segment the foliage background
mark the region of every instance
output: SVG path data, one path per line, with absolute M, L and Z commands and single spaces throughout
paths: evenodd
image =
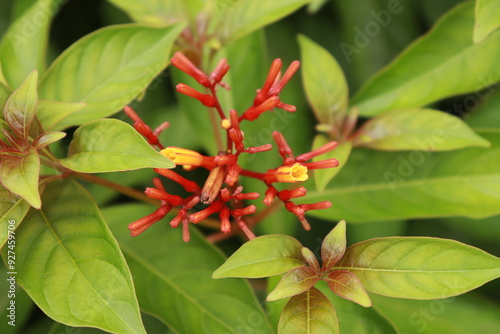
M 377 0 L 363 1 L 363 6 L 354 1 L 328 1 L 316 14 L 311 14 L 304 8 L 283 20 L 266 27 L 258 38 L 265 39 L 265 47 L 258 54 L 257 61 L 248 64 L 248 74 L 254 73 L 263 80 L 268 65 L 273 58 L 282 58 L 285 64 L 300 58 L 296 35 L 300 33 L 306 35 L 326 48 L 335 56 L 346 76 L 350 92 L 355 92 L 375 73 L 388 63 L 413 41 L 427 31 L 440 16 L 461 1 L 453 0 L 434 1 L 430 0 L 414 1 L 402 1 L 404 8 L 401 14 L 392 16 L 390 23 L 349 61 L 340 48 L 340 43 L 345 42 L 352 44 L 355 37 L 355 27 L 364 27 L 372 18 L 369 12 L 386 8 L 387 1 Z M 500 331 L 500 321 L 497 316 L 500 311 L 500 281 L 496 280 L 472 292 L 448 301 L 416 301 L 388 299 L 383 297 L 374 297 L 374 304 L 398 325 L 402 333 L 474 333 L 494 333 Z M 492 254 L 500 254 L 500 241 L 499 216 L 476 220 L 463 218 L 415 219 L 400 221 L 379 221 L 350 224 L 347 230 L 349 244 L 375 237 L 401 235 L 412 236 L 423 235 L 454 239 L 482 249 Z M 131 22 L 126 15 L 106 1 L 87 1 L 69 0 L 62 8 L 51 27 L 49 56 L 53 59 L 63 50 L 81 37 L 101 27 L 112 24 Z M 170 145 L 200 149 L 198 138 L 187 134 L 192 133 L 187 115 L 179 110 L 177 102 L 179 98 L 171 88 L 179 79 L 167 69 L 154 82 L 142 101 L 131 105 L 153 127 L 167 119 L 173 126 L 164 133 L 163 141 Z M 296 153 L 309 151 L 310 142 L 303 140 L 304 136 L 313 139 L 315 120 L 306 100 L 298 75 L 283 92 L 283 100 L 297 106 L 297 114 L 284 131 Z M 265 221 L 259 228 L 261 233 L 280 233 L 292 235 L 313 250 L 318 249 L 322 239 L 333 226 L 331 222 L 310 218 L 313 229 L 307 233 L 301 230 L 295 219 L 285 212 Z M 22 299 L 26 298 L 25 311 L 19 310 L 19 315 L 31 318 L 26 328 L 18 329 L 17 333 L 43 332 L 60 333 L 52 320 L 43 315 L 25 296 L 20 296 L 18 305 L 23 305 Z M 147 187 L 153 174 L 152 170 L 140 170 L 131 172 L 111 174 L 106 177 L 140 189 Z M 100 187 L 88 184 L 88 188 L 102 208 L 131 201 Z M 16 13 L 20 11 L 23 3 L 29 4 L 30 0 L 18 1 L 20 5 L 14 8 L 12 0 L 2 0 L 0 4 L 0 36 Z M 149 333 L 169 333 L 168 329 L 155 318 L 145 315 L 146 326 Z M 467 96 L 458 96 L 433 104 L 434 109 L 451 110 L 454 103 L 463 101 Z M 231 254 L 240 244 L 237 238 L 223 242 L 219 245 L 224 252 Z M 265 294 L 263 281 L 253 281 L 260 298 Z M 232 85 L 242 91 L 256 88 L 244 86 L 244 79 L 235 78 L 242 81 L 241 85 Z M 83 333 L 100 332 L 92 329 L 78 329 Z M 0 332 L 4 333 L 5 322 L 1 321 Z M 124 113 L 115 116 L 126 121 Z M 229 62 L 239 61 L 237 55 Z M 3 285 L 5 280 L 2 276 L 0 281 Z M 362 333 L 351 328 L 351 332 Z M 469 121 L 474 122 L 474 114 Z M 124 230 L 128 222 L 123 223 Z

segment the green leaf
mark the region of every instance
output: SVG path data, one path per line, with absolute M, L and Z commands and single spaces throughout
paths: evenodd
M 186 18 L 186 1 L 165 1 L 149 0 L 138 2 L 134 0 L 107 0 L 127 13 L 135 22 L 143 23 L 156 26 L 163 26 L 171 24 L 175 22 L 183 22 Z
M 495 91 L 494 87 L 491 87 L 483 92 L 485 101 L 465 119 L 466 123 L 472 128 L 476 130 L 500 130 L 500 114 L 498 111 L 500 108 L 500 91 Z
M 63 119 L 84 108 L 86 104 L 84 103 L 73 103 L 54 101 L 50 101 L 42 100 L 38 101 L 37 116 L 40 122 L 45 130 L 58 130 L 63 128 L 58 125 Z
M 471 146 L 490 147 L 489 143 L 474 132 L 458 117 L 437 110 L 429 109 L 412 108 L 406 109 L 393 110 L 379 115 L 369 120 L 356 132 L 356 136 L 353 140 L 353 145 L 358 146 L 365 146 L 373 149 L 388 150 L 419 150 L 436 151 L 451 150 Z
M 500 306 L 497 301 L 495 304 L 490 298 L 479 297 L 473 293 L 470 293 L 462 296 L 430 301 L 426 301 L 403 299 L 398 299 L 376 295 L 371 295 L 374 306 L 390 318 L 402 333 L 411 333 L 416 332 L 430 334 L 436 334 L 451 333 L 456 334 L 487 333 L 500 327 L 500 319 L 497 314 L 500 314 Z
M 5 223 L 0 224 L 0 248 L 2 248 L 8 238 L 9 229 L 14 232 L 24 218 L 28 211 L 30 206 L 23 198 L 19 197 L 4 187 L 0 183 L 0 221 Z
M 326 296 L 314 287 L 299 295 L 292 297 L 286 305 L 281 315 L 278 327 L 278 334 L 304 334 L 325 333 L 338 334 L 339 332 L 337 315 L 332 305 Z
M 30 74 L 19 88 L 12 93 L 4 108 L 4 117 L 11 130 L 21 139 L 27 138 L 30 128 L 34 118 L 37 105 L 38 96 L 37 95 L 37 83 L 38 73 L 34 71 L 30 73 Z
M 344 255 L 346 248 L 346 224 L 345 220 L 341 220 L 335 227 L 324 239 L 321 247 L 322 265 L 325 270 L 327 270 L 334 266 L 342 257 Z
M 395 327 L 393 323 L 386 317 L 373 307 L 367 308 L 359 305 L 343 298 L 339 297 L 332 292 L 326 284 L 326 282 L 320 281 L 316 286 L 319 290 L 325 294 L 333 305 L 337 313 L 339 321 L 340 333 L 371 334 L 396 334 L 400 333 Z M 409 333 L 413 333 L 411 330 Z
M 315 14 L 329 1 L 327 0 L 311 0 L 307 8 L 308 13 L 311 14 Z
M 109 230 L 92 198 L 80 185 L 72 180 L 48 184 L 43 195 L 44 207 L 40 210 L 31 210 L 24 222 L 16 231 L 16 260 L 17 282 L 46 314 L 57 321 L 72 326 L 80 326 L 97 327 L 113 333 L 145 333 L 140 317 L 139 307 L 134 292 L 131 274 L 116 242 Z M 7 254 L 5 250 L 2 254 L 5 260 Z
M 215 33 L 223 43 L 229 43 L 238 39 L 251 32 L 276 21 L 290 14 L 309 2 L 311 0 L 286 0 L 276 1 L 254 0 L 240 0 L 227 8 L 224 12 L 220 13 L 219 24 L 215 29 Z
M 188 244 L 182 241 L 182 229 L 171 229 L 166 220 L 157 223 L 138 237 L 131 238 L 126 224 L 149 214 L 155 209 L 150 206 L 125 204 L 104 210 L 104 216 L 118 240 L 133 274 L 138 298 L 143 311 L 156 317 L 166 324 L 176 333 L 219 334 L 227 334 L 251 332 L 266 334 L 272 333 L 269 323 L 252 290 L 246 280 L 236 279 L 215 280 L 211 278 L 212 272 L 225 261 L 222 253 L 206 241 L 204 237 L 193 228 L 190 230 L 191 238 Z
M 339 161 L 339 166 L 335 168 L 319 169 L 314 171 L 314 178 L 315 182 L 316 190 L 321 193 L 325 189 L 328 184 L 340 171 L 346 163 L 348 159 L 351 152 L 352 147 L 352 143 L 349 141 L 345 141 L 347 142 L 340 143 L 335 149 L 320 156 L 313 158 L 313 161 L 318 161 L 335 158 Z M 326 136 L 319 134 L 314 138 L 312 150 L 316 149 L 326 144 L 330 141 Z
M 336 268 L 350 271 L 357 276 L 367 291 L 391 297 L 418 299 L 432 299 L 445 298 L 461 294 L 476 288 L 500 276 L 500 259 L 479 249 L 453 240 L 423 237 L 393 237 L 373 239 L 350 246 L 341 260 L 336 264 Z
M 130 170 L 144 168 L 173 168 L 175 165 L 167 158 L 152 148 L 140 134 L 132 127 L 128 124 L 115 119 L 101 119 L 83 125 L 75 131 L 73 140 L 71 142 L 67 158 L 60 161 L 63 166 L 75 171 L 87 173 L 94 173 Z
M 312 268 L 306 267 L 299 267 L 292 270 L 285 274 L 277 286 L 267 297 L 266 301 L 272 301 L 280 299 L 297 295 L 306 291 L 313 287 L 315 283 L 319 280 L 319 273 Z
M 342 128 L 347 109 L 348 101 L 348 86 L 343 72 L 336 60 L 328 51 L 303 35 L 299 35 L 298 39 L 301 51 L 302 82 L 309 102 L 319 122 L 323 124 L 331 125 L 338 131 Z
M 475 22 L 473 35 L 473 39 L 474 43 L 480 43 L 494 31 L 500 27 L 500 1 L 496 0 L 477 0 L 475 8 Z
M 45 59 L 47 46 L 48 36 L 51 21 L 62 1 L 54 0 L 39 0 L 34 3 L 18 17 L 5 34 L 0 45 L 0 62 L 2 65 L 3 74 L 10 87 L 18 87 L 33 70 L 37 70 L 42 74 L 45 69 L 46 63 Z
M 411 45 L 387 67 L 380 72 L 371 80 L 352 98 L 351 105 L 359 107 L 361 116 L 369 116 L 378 114 L 392 109 L 423 106 L 446 97 L 479 90 L 496 82 L 500 79 L 500 69 L 497 65 L 497 56 L 500 52 L 500 33 L 496 32 L 479 44 L 473 44 L 472 35 L 474 23 L 474 3 L 467 2 L 457 6 L 439 20 L 431 31 Z
M 12 92 L 10 89 L 0 82 L 0 116 L 1 114 L 3 119 L 3 115 L 5 104 L 6 104 L 8 99 L 12 93 Z
M 361 149 L 354 150 L 350 157 L 347 165 L 337 176 L 329 188 L 322 193 L 310 190 L 306 198 L 308 203 L 328 200 L 333 203 L 332 208 L 324 210 L 310 210 L 308 214 L 329 220 L 345 219 L 350 222 L 362 222 L 386 220 L 457 216 L 480 218 L 500 213 L 500 172 L 497 165 L 500 160 L 500 130 L 478 133 L 492 144 L 492 148 L 465 148 L 460 150 L 447 152 L 423 152 L 419 151 L 403 152 L 384 152 Z
M 36 149 L 40 150 L 53 143 L 57 141 L 58 141 L 66 136 L 66 133 L 62 132 L 46 132 L 35 139 L 33 143 Z
M 10 190 L 10 191 L 26 200 L 32 207 L 40 209 L 41 205 L 41 201 L 38 188 L 38 184 L 40 169 L 40 159 L 37 150 L 30 146 L 24 156 L 5 156 L 0 167 L 0 180 L 4 187 Z
M 228 258 L 226 262 L 213 273 L 213 278 L 238 277 L 257 278 L 278 275 L 298 267 L 304 266 L 305 262 L 301 253 L 302 246 L 299 241 L 292 237 L 283 235 L 264 235 L 251 240 L 242 245 L 239 249 Z
M 120 110 L 128 103 L 141 94 L 152 81 L 167 65 L 172 44 L 183 28 L 182 23 L 162 28 L 155 28 L 130 24 L 128 25 L 115 25 L 103 28 L 84 37 L 72 45 L 55 60 L 40 83 L 40 99 L 75 103 L 80 102 L 86 103 L 86 107 L 62 119 L 58 124 L 57 129 L 61 129 L 73 125 L 78 125 L 99 118 L 108 116 Z
M 370 307 L 372 304 L 370 298 L 367 293 L 359 279 L 352 273 L 346 270 L 336 270 L 331 272 L 328 276 L 324 278 L 331 290 L 340 297 L 341 297 L 356 303 L 364 307 Z

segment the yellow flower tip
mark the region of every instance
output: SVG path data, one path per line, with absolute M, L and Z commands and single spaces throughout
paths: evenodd
M 298 163 L 296 163 L 290 166 L 283 166 L 279 167 L 276 171 L 276 177 L 278 182 L 291 183 L 302 181 L 306 181 L 308 178 L 308 168 Z
M 201 166 L 203 162 L 203 156 L 197 152 L 191 150 L 175 147 L 168 147 L 160 151 L 160 153 L 171 160 L 177 165 Z
M 228 119 L 224 119 L 221 121 L 221 125 L 223 129 L 228 130 L 231 126 L 231 121 Z

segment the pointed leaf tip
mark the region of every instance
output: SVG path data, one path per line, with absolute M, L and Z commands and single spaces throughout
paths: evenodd
M 345 220 L 341 220 L 337 225 L 325 238 L 322 243 L 321 252 L 323 264 L 323 268 L 327 270 L 334 266 L 343 256 L 346 248 L 346 224 Z

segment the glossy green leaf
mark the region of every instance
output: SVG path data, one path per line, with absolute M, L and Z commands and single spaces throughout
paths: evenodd
M 23 139 L 27 137 L 34 118 L 37 105 L 37 83 L 38 73 L 34 71 L 30 73 L 30 74 L 19 88 L 12 93 L 4 108 L 4 119 L 11 129 L 18 137 Z
M 144 23 L 151 25 L 163 26 L 177 22 L 181 22 L 187 18 L 186 7 L 187 6 L 186 1 L 168 1 L 148 0 L 139 2 L 134 0 L 107 0 L 127 13 L 135 22 Z
M 220 13 L 219 24 L 215 31 L 217 35 L 225 44 L 238 39 L 251 32 L 280 19 L 290 14 L 309 2 L 311 0 L 288 0 L 276 1 L 254 0 L 240 0 L 227 8 L 224 12 Z
M 182 242 L 182 229 L 172 229 L 168 224 L 168 220 L 159 221 L 138 237 L 132 238 L 126 224 L 151 213 L 155 208 L 143 205 L 125 204 L 102 211 L 109 225 L 118 240 L 133 274 L 138 298 L 143 311 L 156 317 L 173 329 L 176 333 L 219 334 L 227 334 L 251 332 L 269 334 L 273 332 L 261 307 L 248 283 L 241 279 L 233 279 L 215 280 L 211 278 L 212 272 L 225 261 L 223 255 L 198 232 L 194 228 L 190 230 L 191 238 L 189 243 Z
M 3 75 L 11 88 L 19 87 L 31 71 L 37 70 L 42 74 L 45 69 L 45 60 L 49 30 L 52 19 L 62 1 L 54 0 L 39 0 L 33 2 L 33 4 L 17 18 L 3 37 L 0 47 L 0 62 L 2 66 Z
M 58 122 L 57 130 L 73 125 L 78 125 L 99 118 L 108 116 L 120 110 L 128 103 L 141 94 L 152 81 L 167 65 L 172 44 L 183 28 L 182 23 L 162 28 L 155 28 L 130 24 L 128 25 L 115 25 L 103 28 L 84 37 L 72 45 L 55 60 L 41 81 L 39 89 L 40 99 L 75 103 L 80 102 L 87 103 L 84 108 L 75 112 Z
M 340 143 L 335 149 L 320 156 L 313 158 L 313 161 L 318 161 L 335 158 L 339 161 L 339 166 L 332 168 L 314 170 L 314 178 L 315 182 L 316 190 L 321 193 L 325 189 L 328 184 L 340 171 L 346 163 L 348 159 L 351 152 L 352 147 L 352 143 L 349 141 L 345 141 L 347 142 Z M 319 134 L 314 138 L 312 150 L 316 149 L 326 144 L 331 141 L 327 137 L 321 134 Z
M 324 239 L 321 247 L 322 265 L 324 269 L 330 269 L 333 265 L 339 261 L 344 254 L 346 247 L 346 222 L 342 219 L 335 227 Z
M 175 165 L 168 159 L 152 148 L 140 134 L 131 125 L 115 119 L 103 119 L 84 124 L 75 131 L 74 136 L 69 148 L 68 158 L 60 160 L 62 165 L 72 170 L 80 172 L 91 173 L 131 170 L 143 168 L 173 168 Z
M 283 235 L 266 235 L 255 238 L 249 241 L 244 244 L 228 258 L 226 262 L 213 273 L 213 278 L 238 277 L 257 278 L 277 275 L 302 266 L 306 264 L 301 253 L 302 246 L 299 241 L 292 237 Z
M 475 22 L 473 35 L 473 39 L 475 43 L 479 43 L 483 41 L 490 34 L 494 31 L 500 27 L 500 1 L 496 0 L 477 0 L 475 10 Z
M 445 239 L 421 237 L 394 237 L 373 239 L 350 246 L 341 260 L 336 264 L 336 268 L 348 270 L 357 276 L 367 291 L 391 297 L 418 299 L 432 299 L 445 298 L 461 294 L 476 288 L 500 276 L 500 259 L 479 249 L 453 240 Z
M 388 111 L 368 120 L 358 131 L 353 141 L 353 145 L 358 146 L 363 146 L 375 149 L 384 150 L 417 150 L 438 151 L 449 150 L 472 146 L 488 147 L 490 144 L 472 130 L 458 117 L 437 110 L 429 109 L 411 108 Z
M 59 123 L 69 116 L 85 107 L 86 103 L 74 103 L 54 101 L 40 100 L 38 103 L 37 112 L 37 116 L 40 122 L 45 130 L 54 130 L 63 129 L 59 125 Z
M 313 110 L 318 121 L 323 124 L 328 124 L 338 130 L 342 128 L 348 104 L 348 86 L 343 72 L 336 60 L 328 51 L 305 36 L 299 35 L 298 39 L 301 51 L 301 65 L 302 81 L 309 103 Z
M 320 281 L 316 286 L 319 290 L 325 294 L 333 305 L 337 313 L 339 321 L 340 333 L 373 334 L 399 334 L 399 332 L 391 321 L 393 318 L 387 318 L 376 309 L 373 307 L 366 308 L 343 298 L 339 297 L 332 292 L 327 285 L 326 282 Z M 408 334 L 413 332 L 407 333 L 401 332 L 401 334 Z
M 500 328 L 500 319 L 497 314 L 500 314 L 500 306 L 497 301 L 495 304 L 491 299 L 482 297 L 471 293 L 461 296 L 444 299 L 427 301 L 393 298 L 376 295 L 371 296 L 373 301 L 374 307 L 390 318 L 398 328 L 402 334 L 407 333 L 415 333 L 438 334 L 449 333 L 458 334 L 487 333 Z
M 277 286 L 267 297 L 266 301 L 272 301 L 297 295 L 304 292 L 314 286 L 314 285 L 319 279 L 319 273 L 315 270 L 311 268 L 307 267 L 299 267 L 292 270 L 285 274 Z
M 324 278 L 331 290 L 340 297 L 344 298 L 365 307 L 371 307 L 371 300 L 359 279 L 352 273 L 346 270 L 336 270 L 331 272 L 328 276 Z
M 439 20 L 431 31 L 411 45 L 387 67 L 380 72 L 371 80 L 352 98 L 351 105 L 359 107 L 361 116 L 372 116 L 393 109 L 423 106 L 446 97 L 478 90 L 500 80 L 500 69 L 497 65 L 497 56 L 500 52 L 500 32 L 495 32 L 481 43 L 473 44 L 472 35 L 474 23 L 474 2 L 467 2 L 457 6 Z
M 500 90 L 495 91 L 495 87 L 491 87 L 483 92 L 485 101 L 475 110 L 469 115 L 465 119 L 466 123 L 472 128 L 476 130 L 500 130 L 500 114 L 498 111 L 500 108 Z
M 35 208 L 41 208 L 41 201 L 38 186 L 40 167 L 40 159 L 37 150 L 31 146 L 24 156 L 6 156 L 2 158 L 2 163 L 0 166 L 0 180 L 4 187 L 10 190 L 10 191 L 26 200 L 29 204 Z
M 278 334 L 304 334 L 325 333 L 338 334 L 339 332 L 337 315 L 331 303 L 325 295 L 314 287 L 296 296 L 292 297 L 285 306 L 281 315 L 278 327 Z
M 321 8 L 323 6 L 329 1 L 327 0 L 311 0 L 307 8 L 307 10 L 310 14 L 314 14 L 318 12 Z
M 64 181 L 48 184 L 43 195 L 44 207 L 40 210 L 31 210 L 24 222 L 16 231 L 16 260 L 17 282 L 46 314 L 57 321 L 72 326 L 80 326 L 97 327 L 113 333 L 145 333 L 141 320 L 131 275 L 118 246 L 90 195 L 74 181 Z M 3 256 L 7 255 L 4 249 Z
M 53 143 L 60 140 L 66 136 L 66 133 L 62 132 L 46 132 L 35 139 L 33 143 L 36 149 L 40 150 Z
M 14 194 L 0 184 L 0 222 L 4 222 L 0 226 L 0 249 L 4 245 L 7 240 L 9 231 L 10 229 L 13 233 L 24 218 L 28 211 L 30 206 L 24 199 Z
M 351 154 L 348 164 L 337 176 L 327 190 L 321 193 L 310 190 L 306 198 L 308 203 L 329 200 L 333 203 L 332 208 L 324 210 L 311 210 L 307 214 L 330 220 L 345 219 L 350 222 L 365 222 L 372 221 L 437 217 L 462 216 L 480 218 L 500 213 L 500 171 L 497 164 L 500 159 L 500 130 L 478 133 L 492 144 L 492 148 L 465 148 L 460 150 L 447 152 L 423 152 L 419 151 L 403 152 L 385 152 L 357 149 Z

